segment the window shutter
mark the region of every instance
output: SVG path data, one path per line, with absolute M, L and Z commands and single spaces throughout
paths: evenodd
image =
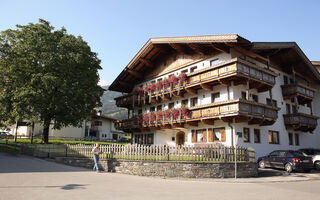
M 203 131 L 203 143 L 207 143 L 207 131 L 205 128 Z
M 208 130 L 208 142 L 213 142 L 214 141 L 213 138 L 213 130 L 214 129 L 210 128 Z
M 195 130 L 190 131 L 192 132 L 192 143 L 195 143 L 196 141 L 196 135 Z
M 224 127 L 222 130 L 221 128 L 221 142 L 225 142 L 226 140 L 226 135 Z

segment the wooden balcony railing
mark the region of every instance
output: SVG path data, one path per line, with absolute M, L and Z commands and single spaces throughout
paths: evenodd
M 311 115 L 302 113 L 294 113 L 292 114 L 287 114 L 283 115 L 284 119 L 285 126 L 290 129 L 290 128 L 296 130 L 303 131 L 305 132 L 312 131 L 317 127 L 317 123 L 318 117 L 316 116 Z
M 299 103 L 304 104 L 311 101 L 314 97 L 314 96 L 316 89 L 312 88 L 313 87 L 306 86 L 302 84 L 289 84 L 285 85 L 281 85 L 283 97 L 285 99 L 290 99 L 294 97 L 297 97 Z
M 235 85 L 242 84 L 246 84 L 247 80 L 250 88 L 256 88 L 260 92 L 266 91 L 270 89 L 274 86 L 275 82 L 276 73 L 253 64 L 239 58 L 236 58 L 229 61 L 194 72 L 187 75 L 186 80 L 175 85 L 171 84 L 167 87 L 162 87 L 159 89 L 150 90 L 147 94 L 143 92 L 139 94 L 131 94 L 116 98 L 116 106 L 122 107 L 133 108 L 131 107 L 142 105 L 146 103 L 157 102 L 169 99 L 173 96 L 179 97 L 183 97 L 183 93 L 194 92 L 199 89 L 209 89 L 216 85 L 222 84 L 221 82 L 229 84 L 233 81 Z
M 215 120 L 221 119 L 227 122 L 232 122 L 232 119 L 235 118 L 235 122 L 247 122 L 251 124 L 268 125 L 273 124 L 276 120 L 278 115 L 277 112 L 279 108 L 270 106 L 265 104 L 258 103 L 241 99 L 237 99 L 235 100 L 225 101 L 194 107 L 188 109 L 188 115 L 183 115 L 179 114 L 174 117 L 163 114 L 163 117 L 157 117 L 158 115 L 152 119 L 146 121 L 148 121 L 146 124 L 145 115 L 143 118 L 142 116 L 121 121 L 121 122 L 116 123 L 116 128 L 122 130 L 126 130 L 144 128 L 156 127 L 160 128 L 164 126 L 168 129 L 167 125 L 182 124 L 194 122 L 199 122 L 205 120 L 211 120 L 212 123 Z M 164 113 L 167 111 L 163 111 Z

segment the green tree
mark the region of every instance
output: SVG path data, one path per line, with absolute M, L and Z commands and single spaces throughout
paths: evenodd
M 28 25 L 18 25 L 16 30 L 9 29 L 1 32 L 0 37 L 0 76 L 2 80 L 0 83 L 0 121 L 8 123 L 24 119 L 36 119 L 43 124 L 43 142 L 48 143 L 49 128 L 51 123 L 54 129 L 59 129 L 66 126 L 80 126 L 83 121 L 89 116 L 94 108 L 101 105 L 100 98 L 103 93 L 103 89 L 97 85 L 99 79 L 98 70 L 101 69 L 99 60 L 96 53 L 92 52 L 89 46 L 80 36 L 76 37 L 67 33 L 66 29 L 55 30 L 47 21 L 40 19 L 38 24 L 29 23 Z

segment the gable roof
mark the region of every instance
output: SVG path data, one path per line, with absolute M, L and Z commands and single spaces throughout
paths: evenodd
M 265 61 L 269 58 L 273 62 L 281 67 L 283 66 L 287 68 L 287 71 L 293 65 L 299 64 L 299 68 L 295 68 L 298 72 L 305 73 L 305 67 L 310 68 L 309 75 L 315 79 L 320 81 L 320 75 L 318 71 L 295 42 L 252 42 L 236 34 L 228 34 L 224 35 L 212 35 L 198 36 L 176 37 L 153 38 L 149 39 L 113 82 L 108 89 L 110 90 L 128 93 L 132 91 L 133 87 L 137 84 L 142 81 L 145 75 L 152 70 L 157 59 L 165 58 L 165 56 L 174 54 L 178 52 L 186 54 L 200 53 L 204 54 L 216 52 L 229 52 L 231 47 L 237 48 L 250 53 L 255 53 L 255 56 Z
M 149 39 L 143 47 L 139 51 L 110 86 L 109 89 L 110 90 L 122 92 L 130 92 L 135 84 L 131 83 L 136 83 L 143 78 L 143 74 L 146 69 L 150 67 L 157 58 L 167 54 L 171 54 L 175 52 L 180 51 L 188 54 L 194 51 L 225 51 L 229 48 L 227 44 L 237 44 L 240 46 L 246 47 L 251 44 L 249 41 L 236 34 L 229 34 L 227 35 L 213 35 L 199 36 L 177 37 L 173 37 L 153 38 Z M 130 82 L 130 84 L 125 84 L 126 82 Z

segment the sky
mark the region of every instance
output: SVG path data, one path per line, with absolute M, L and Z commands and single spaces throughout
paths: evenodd
M 152 0 L 74 0 L 0 0 L 0 31 L 8 29 L 14 29 L 16 24 L 24 25 L 30 23 L 37 23 L 39 18 L 45 19 L 58 29 L 64 26 L 69 34 L 80 35 L 91 47 L 93 52 L 97 52 L 103 69 L 99 71 L 101 85 L 110 85 L 150 37 L 187 36 L 225 34 L 237 34 L 251 41 L 282 42 L 295 41 L 311 61 L 320 59 L 320 16 L 319 12 L 320 1 L 314 0 L 270 0 L 264 1 L 250 0 Z

